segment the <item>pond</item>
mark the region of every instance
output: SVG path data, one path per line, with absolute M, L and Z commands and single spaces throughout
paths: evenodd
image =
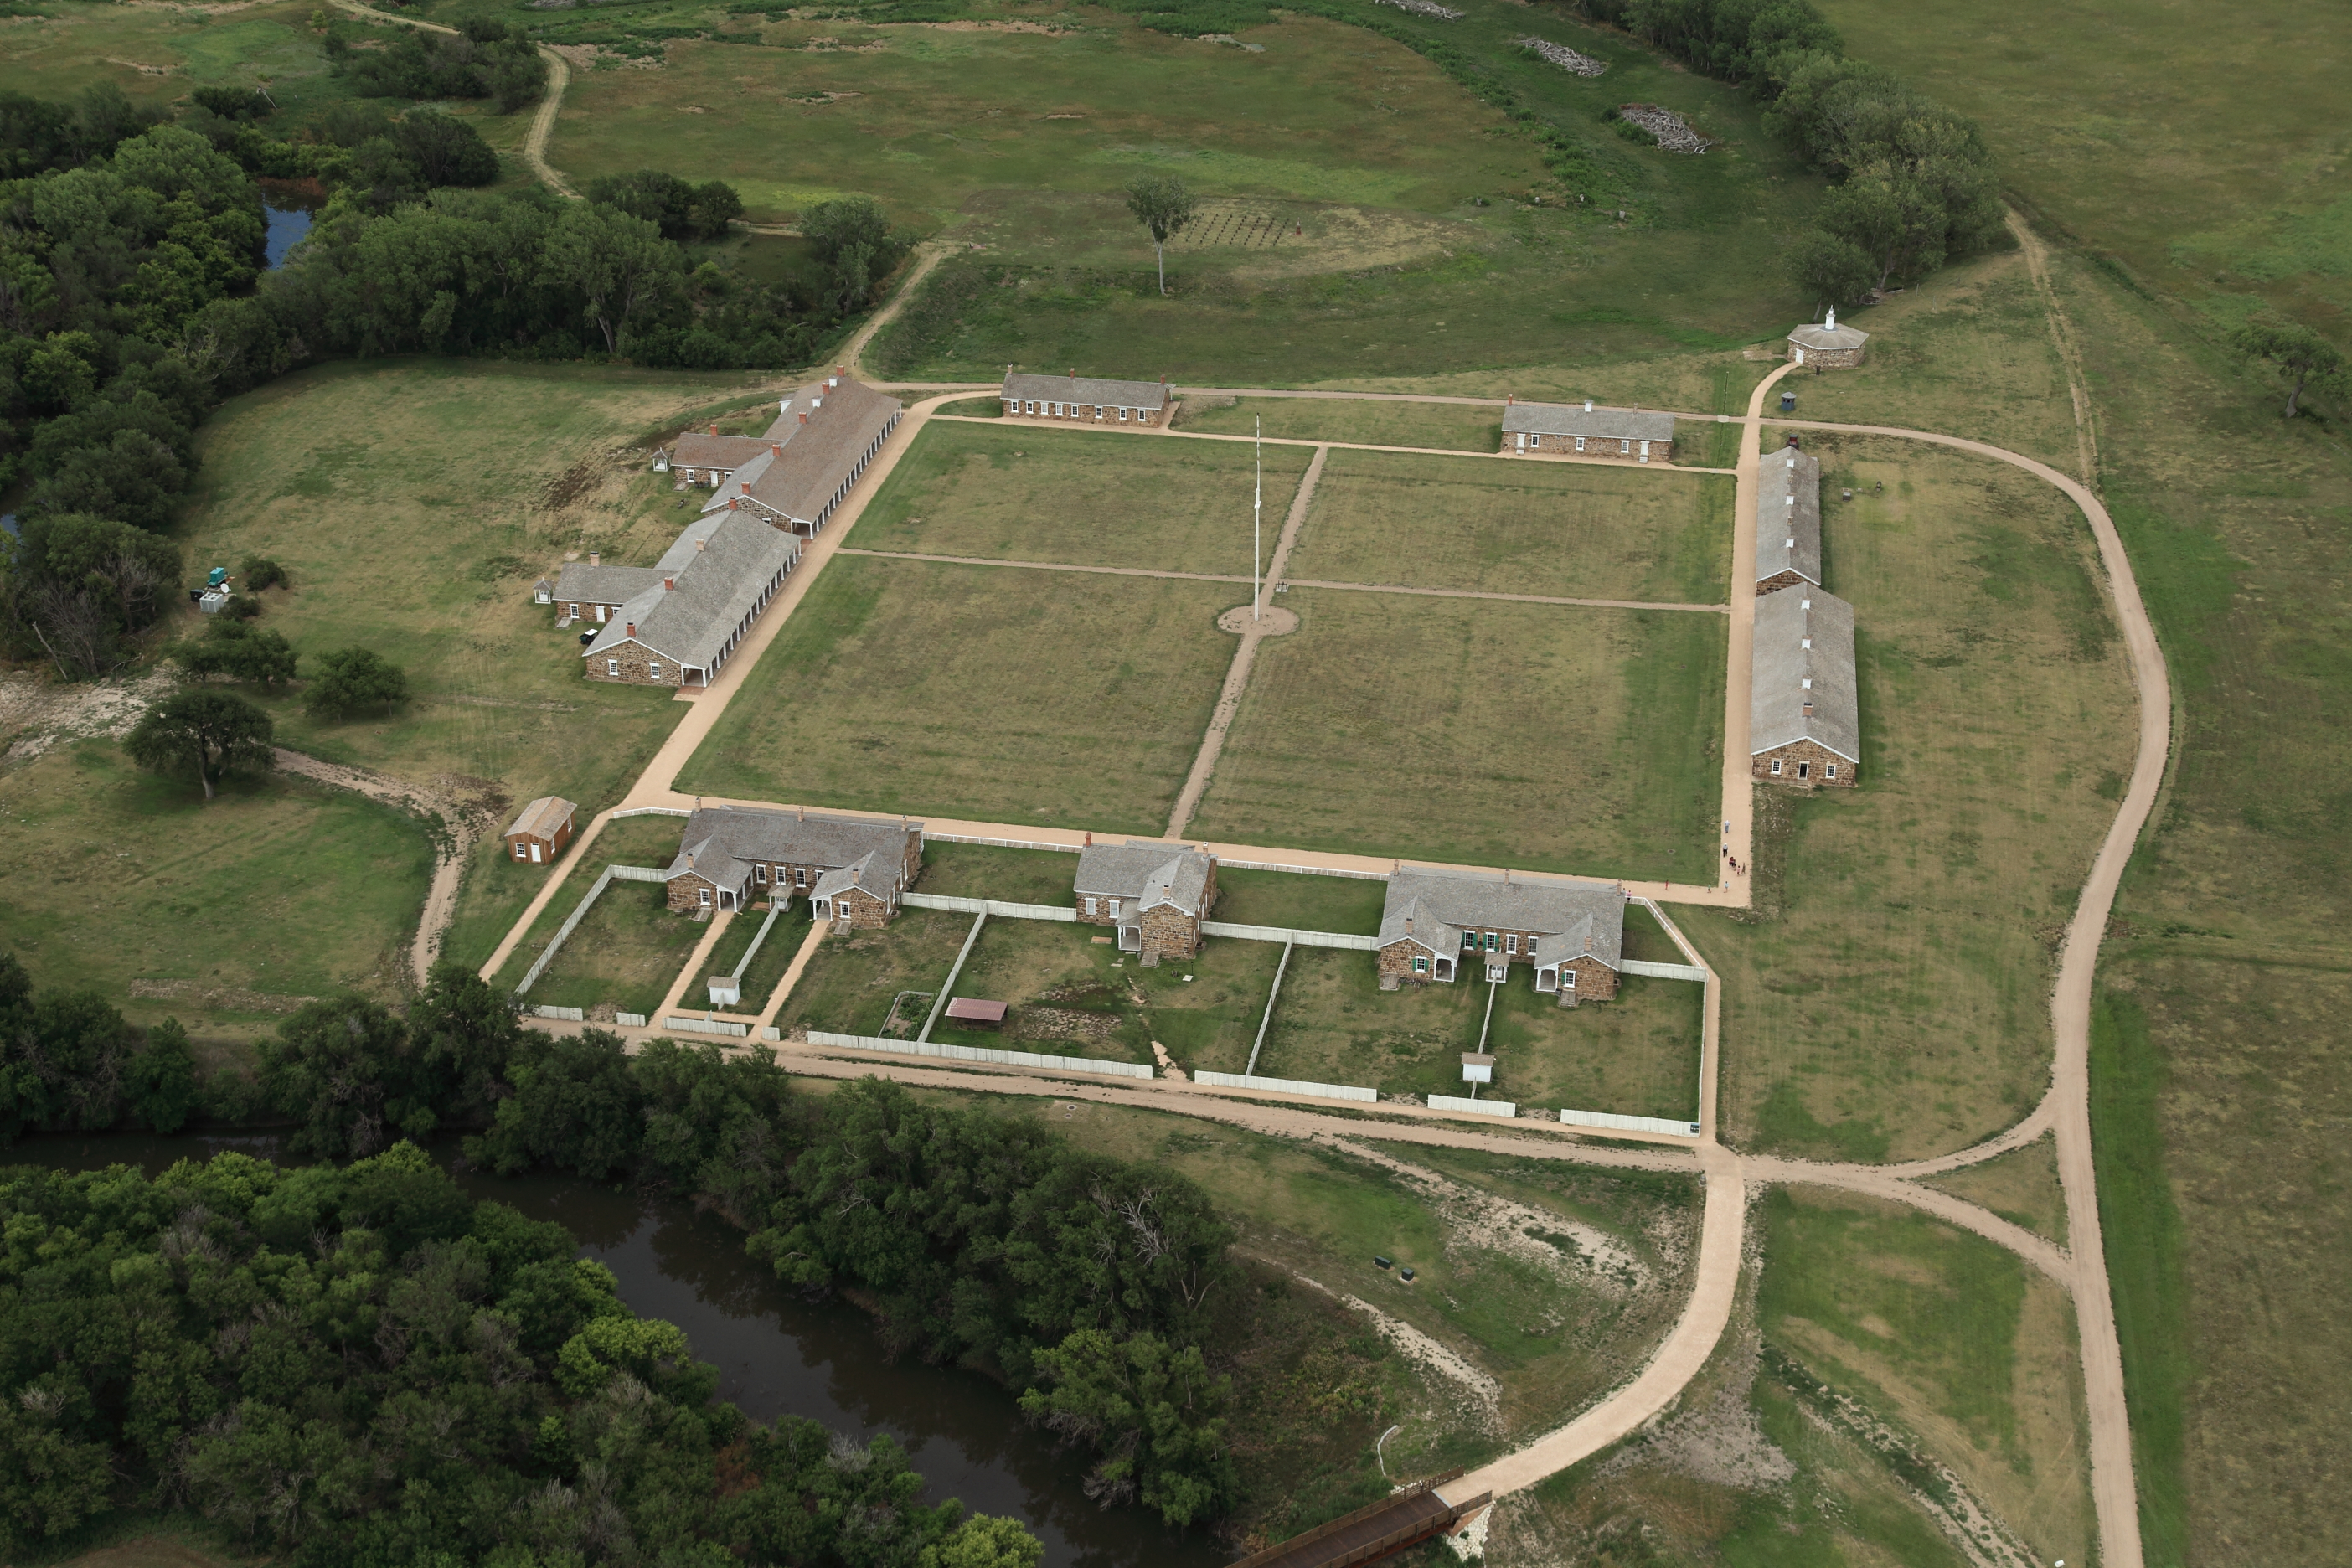
M 310 232 L 315 215 L 308 208 L 265 203 L 267 223 L 266 249 L 268 268 L 276 269 L 282 266 L 289 252 Z
M 533 1218 L 562 1223 L 579 1242 L 579 1253 L 614 1269 L 624 1301 L 638 1313 L 676 1323 L 687 1332 L 696 1355 L 719 1369 L 719 1394 L 763 1422 L 787 1413 L 814 1419 L 864 1440 L 886 1432 L 904 1446 L 927 1479 L 926 1502 L 960 1498 L 969 1511 L 1018 1517 L 1044 1541 L 1046 1568 L 1215 1568 L 1230 1556 L 1203 1535 L 1171 1533 L 1138 1510 L 1101 1510 L 1082 1494 L 1079 1456 L 1063 1451 L 1025 1422 L 1011 1392 L 976 1373 L 885 1358 L 869 1318 L 843 1300 L 805 1300 L 744 1254 L 741 1232 L 684 1204 L 568 1178 L 505 1179 L 466 1172 L 459 1182 L 477 1198 L 505 1202 Z M 267 1159 L 277 1152 L 274 1137 L 33 1136 L 1 1155 L 0 1161 L 79 1172 L 122 1163 L 154 1174 L 176 1161 L 232 1150 Z

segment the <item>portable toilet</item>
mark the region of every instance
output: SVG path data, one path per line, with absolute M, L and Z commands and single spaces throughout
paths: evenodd
M 216 566 L 209 572 L 206 582 L 208 587 L 215 589 L 223 587 L 226 581 L 228 574 L 226 567 Z

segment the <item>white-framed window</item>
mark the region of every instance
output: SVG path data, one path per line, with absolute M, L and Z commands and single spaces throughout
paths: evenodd
M 1772 776 L 1780 776 L 1782 772 L 1782 761 L 1774 758 L 1770 764 L 1770 773 Z
M 1428 973 L 1429 963 L 1428 959 L 1424 957 L 1414 957 L 1412 962 L 1412 972 L 1417 974 Z
M 1538 433 L 1528 437 L 1528 443 L 1530 447 L 1539 449 L 1542 437 Z
M 1571 990 L 1576 987 L 1577 978 L 1577 972 L 1571 968 L 1563 967 L 1559 973 L 1559 986 L 1565 990 Z
M 1835 781 L 1838 775 L 1838 766 L 1834 762 L 1825 764 L 1825 778 Z
M 1127 422 L 1129 417 L 1129 409 L 1123 407 L 1118 410 L 1120 422 Z
M 1120 917 L 1122 910 L 1122 900 L 1115 898 L 1108 900 L 1108 912 L 1114 919 Z
M 1515 933 L 1506 936 L 1505 951 L 1507 954 L 1516 955 L 1517 951 L 1517 938 Z
M 1094 410 L 1094 417 L 1097 420 L 1102 420 L 1105 416 L 1105 408 L 1101 405 L 1097 405 Z
M 1530 936 L 1528 941 L 1526 953 L 1531 958 L 1535 956 L 1538 951 L 1539 939 L 1534 936 Z
M 712 889 L 708 887 L 698 889 L 698 901 L 702 906 L 707 907 L 712 903 Z
M 768 868 L 764 865 L 755 867 L 755 880 L 759 885 L 763 886 L 767 885 L 769 879 Z
M 662 666 L 658 660 L 649 660 L 647 666 L 647 672 L 649 679 L 658 681 L 662 679 Z
M 1578 436 L 1575 439 L 1575 449 L 1580 452 L 1586 450 L 1586 437 Z
M 580 605 L 572 603 L 568 607 L 568 614 L 571 618 L 580 618 Z
M 613 658 L 607 659 L 607 672 L 609 677 L 616 678 L 621 674 L 618 658 Z
M 1082 900 L 1084 913 L 1089 916 L 1095 915 L 1097 910 L 1097 901 L 1096 896 L 1085 896 Z
M 514 858 L 520 860 L 527 858 L 527 847 L 525 843 L 519 840 L 512 845 Z
M 1630 439 L 1621 439 L 1621 455 L 1630 453 L 1632 449 L 1632 444 Z
M 802 888 L 806 886 L 806 868 L 795 868 L 793 873 L 793 883 L 796 888 Z

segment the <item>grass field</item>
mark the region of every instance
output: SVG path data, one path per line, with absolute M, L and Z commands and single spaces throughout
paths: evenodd
M 1499 448 L 1501 411 L 1494 406 L 1433 403 L 1214 396 L 1187 394 L 1181 401 L 1172 427 L 1183 431 L 1248 436 L 1260 431 L 1267 437 L 1321 440 L 1385 446 L 1447 448 L 1475 453 L 1494 453 Z
M 1213 621 L 1234 599 L 1230 588 L 1152 579 L 1072 578 L 1052 574 L 838 557 L 827 566 L 682 774 L 676 787 L 738 798 L 772 799 L 987 821 L 1087 826 L 1097 831 L 1150 834 L 1161 829 L 1204 729 L 1234 644 Z
M 2027 1542 L 2038 1561 L 2084 1561 L 2093 1539 L 2079 1368 L 2071 1305 L 2063 1290 L 2004 1249 L 1921 1214 L 1849 1195 L 1777 1189 L 1764 1201 L 1766 1266 L 1759 1310 L 1769 1342 L 1782 1348 L 1826 1382 L 1914 1433 Z
M 1078 857 L 1071 853 L 949 843 L 933 839 L 926 842 L 921 873 L 914 887 L 918 892 L 954 897 L 984 898 L 1002 901 L 1069 907 L 1073 900 Z
M 1926 24 L 1858 0 L 1823 0 L 1854 55 L 1893 70 L 1981 123 L 2004 180 L 2048 223 L 2118 262 L 2135 284 L 2189 301 L 2213 319 L 2231 320 L 2258 305 L 2271 305 L 2342 335 L 2352 284 L 2341 259 L 2352 239 L 2352 201 L 2342 178 L 2346 148 L 2336 122 L 2303 114 L 2302 106 L 2333 92 L 2352 32 L 2345 14 L 2268 0 L 2231 7 L 2229 26 L 2216 36 L 2195 12 L 2155 0 L 2131 0 L 2095 14 L 2065 6 L 2022 14 L 1988 0 L 1961 0 L 1937 8 Z M 2223 79 L 2241 85 L 2226 94 L 2206 90 L 2206 82 Z
M 709 921 L 668 910 L 665 885 L 615 879 L 605 889 L 522 999 L 525 1005 L 546 1005 L 597 1010 L 604 1007 L 649 1016 L 657 1011 L 698 942 L 709 933 Z M 696 975 L 682 998 L 683 1006 L 708 1005 L 708 996 Z M 737 914 L 732 923 L 741 925 L 747 917 Z
M 1304 620 L 1301 631 L 1264 644 L 1241 709 L 1191 832 L 1210 838 L 1614 877 L 1704 881 L 1713 876 L 1713 819 L 1718 796 L 1725 617 L 1699 613 L 1594 610 L 1296 589 L 1283 598 Z
M 1330 452 L 1286 574 L 1293 579 L 1381 584 L 1558 596 L 1689 604 L 1722 604 L 1727 593 L 1734 481 L 1727 477 L 1677 475 L 1654 468 L 1449 458 L 1338 449 Z
M 2068 1237 L 2063 1194 L 2059 1184 L 2053 1141 L 2046 1135 L 2032 1143 L 1992 1160 L 1935 1178 L 1927 1184 L 1980 1205 L 2063 1246 Z
M 1365 934 L 1377 932 L 1387 885 L 1382 880 L 1266 872 L 1220 866 L 1218 873 L 1219 898 L 1212 915 L 1216 921 L 1234 923 Z
M 1533 989 L 1532 973 L 1522 964 L 1496 997 L 1487 1050 L 1497 1057 L 1493 1085 L 1480 1093 L 1528 1105 L 1688 1119 L 1696 1104 L 1700 988 L 1685 983 L 1628 979 L 1616 1000 L 1565 1009 Z M 1258 1067 L 1260 1075 L 1372 1087 L 1386 1094 L 1465 1094 L 1459 1056 L 1477 1049 L 1489 994 L 1484 982 L 1419 985 L 1381 993 L 1370 954 L 1302 947 L 1294 951 Z
M 1254 457 L 1251 446 L 1012 425 L 928 424 L 854 527 L 846 543 L 866 549 L 1062 563 L 1249 575 Z M 1311 454 L 1302 447 L 1266 448 L 1267 555 Z M 1220 590 L 1228 601 L 1246 602 L 1246 587 Z M 1065 581 L 1056 591 L 1076 594 L 1087 589 Z
M 992 918 L 956 981 L 956 994 L 1006 1002 L 1012 1007 L 1003 1031 L 935 1029 L 932 1037 L 941 1041 L 1150 1063 L 1151 1041 L 1160 1041 L 1181 1066 L 1241 1070 L 1270 987 L 1281 949 L 1267 943 L 1210 940 L 1196 959 L 1146 968 L 1106 941 L 1110 932 L 1097 926 Z
M 665 868 L 677 856 L 684 823 L 682 818 L 666 816 L 617 818 L 608 823 L 565 876 L 562 885 L 551 895 L 497 975 L 497 983 L 509 989 L 517 984 L 541 951 L 607 867 L 616 865 Z M 549 873 L 542 870 L 533 875 L 530 887 L 515 901 L 517 917 Z M 484 960 L 511 927 L 512 921 L 491 934 L 483 950 Z
M 646 435 L 719 395 L 719 383 L 683 375 L 580 367 L 408 360 L 331 365 L 289 376 L 224 406 L 199 432 L 200 469 L 178 532 L 192 573 L 257 552 L 281 562 L 293 585 L 264 595 L 264 626 L 286 634 L 304 658 L 356 643 L 404 668 L 414 700 L 388 715 L 323 723 L 304 713 L 298 696 L 262 697 L 282 745 L 425 783 L 445 775 L 489 781 L 515 804 L 550 793 L 580 802 L 582 821 L 615 801 L 680 713 L 664 692 L 584 680 L 573 635 L 555 630 L 550 610 L 530 603 L 530 582 L 557 569 L 568 552 L 599 550 L 616 563 L 650 563 L 688 518 L 635 447 Z M 500 861 L 494 843 L 475 859 L 446 952 L 469 964 L 484 960 L 537 886 Z
M 353 989 L 386 994 L 400 984 L 431 869 L 431 847 L 420 823 L 352 795 L 277 775 L 229 780 L 209 804 L 194 784 L 136 773 L 112 743 L 91 742 L 53 751 L 0 777 L 0 950 L 13 951 L 39 986 L 95 986 L 135 1022 L 176 1016 L 196 1034 L 241 1038 L 268 1033 L 297 999 Z
M 880 1034 L 899 993 L 908 990 L 934 994 L 941 987 L 972 923 L 971 917 L 945 911 L 905 910 L 885 928 L 825 936 L 778 1016 L 777 1024 L 788 1037 L 796 1027 L 870 1036 Z M 911 1010 L 912 1022 L 896 1032 L 909 1039 L 919 1030 L 929 1005 L 901 1011 L 902 1021 Z
M 2007 1126 L 2044 1091 L 2051 1049 L 2047 1001 L 2054 948 L 2131 764 L 2132 692 L 2082 519 L 2051 489 L 2001 464 L 1875 438 L 1812 435 L 1808 445 L 1824 462 L 1826 576 L 1856 607 L 1864 768 L 1860 789 L 1807 798 L 1759 791 L 1756 910 L 1679 910 L 1675 918 L 1724 976 L 1727 1037 L 1722 1114 L 1734 1140 L 1794 1152 L 1897 1158 L 1961 1146 Z

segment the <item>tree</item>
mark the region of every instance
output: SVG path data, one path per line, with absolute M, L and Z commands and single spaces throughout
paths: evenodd
M 1817 228 L 1805 236 L 1793 248 L 1787 258 L 1790 275 L 1811 300 L 1823 307 L 1848 306 L 1868 298 L 1876 270 L 1870 258 L 1851 241 Z
M 312 714 L 339 720 L 367 710 L 387 708 L 406 701 L 409 694 L 404 670 L 367 648 L 352 647 L 319 656 L 320 673 L 311 679 L 305 695 L 305 706 Z
M 409 1010 L 408 1024 L 426 1067 L 456 1087 L 452 1110 L 470 1121 L 488 1121 L 495 1105 L 506 1095 L 509 1059 L 525 1035 L 512 994 L 498 989 L 467 966 L 445 959 L 433 965 L 423 994 Z
M 1031 1388 L 1020 1398 L 1023 1411 L 1057 1433 L 1088 1441 L 1107 1455 L 1089 1474 L 1084 1486 L 1088 1496 L 1107 1504 L 1138 1499 L 1157 1510 L 1167 1523 L 1181 1526 L 1212 1515 L 1233 1494 L 1235 1479 L 1223 1440 L 1229 1381 L 1209 1373 L 1198 1345 L 1175 1348 L 1148 1331 L 1119 1342 L 1100 1329 L 1082 1329 L 1036 1355 L 1037 1368 L 1051 1391 Z
M 444 112 L 418 109 L 410 110 L 392 130 L 392 139 L 403 157 L 418 170 L 426 184 L 435 186 L 478 186 L 490 184 L 498 176 L 498 157 L 473 126 Z
M 608 206 L 583 202 L 566 208 L 548 236 L 545 249 L 545 270 L 551 280 L 573 288 L 586 299 L 589 313 L 604 335 L 608 354 L 617 353 L 619 337 L 631 320 L 683 284 L 684 268 L 677 249 L 663 239 L 656 225 Z
M 848 314 L 871 301 L 875 285 L 893 268 L 908 248 L 906 237 L 891 230 L 882 207 L 871 198 L 853 195 L 816 204 L 802 214 L 802 232 L 812 241 L 819 260 L 828 268 L 830 285 L 829 307 L 835 314 Z
M 144 1042 L 131 1060 L 126 1091 L 131 1116 L 137 1121 L 163 1135 L 178 1131 L 197 1104 L 197 1088 L 193 1052 L 185 1029 L 174 1016 L 148 1029 Z
M 2290 385 L 2284 416 L 2296 417 L 2302 395 L 2313 384 L 2336 388 L 2346 383 L 2347 368 L 2345 354 L 2316 331 L 2298 323 L 2254 321 L 2242 326 L 2231 335 L 2231 346 L 2247 358 L 2268 362 Z
M 1128 187 L 1127 199 L 1129 211 L 1150 233 L 1158 257 L 1160 290 L 1166 295 L 1164 249 L 1166 242 L 1192 220 L 1198 203 L 1179 177 L 1168 174 L 1152 174 L 1141 176 Z
M 975 1514 L 941 1540 L 921 1551 L 916 1568 L 1038 1568 L 1043 1556 L 1043 1542 L 1015 1519 Z
M 576 1037 L 555 1037 L 522 1030 L 513 1045 L 508 1070 L 514 1092 L 498 1102 L 495 1126 L 483 1139 L 467 1141 L 469 1155 L 493 1164 L 501 1173 L 513 1174 L 543 1163 L 599 1181 L 637 1158 L 644 1121 L 644 1096 L 631 1070 L 625 1042 L 610 1030 L 590 1028 Z
M 248 554 L 243 561 L 240 569 L 248 592 L 257 594 L 272 586 L 290 586 L 289 578 L 284 568 L 273 559 Z
M 280 1024 L 278 1039 L 259 1042 L 261 1093 L 267 1106 L 299 1123 L 288 1142 L 292 1152 L 331 1159 L 360 1158 L 380 1152 L 399 1136 L 427 1136 L 438 1124 L 435 1077 L 425 1070 L 405 1025 L 377 1003 L 355 995 L 311 1002 Z
M 201 680 L 216 674 L 268 687 L 295 679 L 299 657 L 283 634 L 253 626 L 247 622 L 217 616 L 212 619 L 205 637 L 181 644 L 175 655 L 185 672 Z
M 214 778 L 241 768 L 267 769 L 274 766 L 271 721 L 265 711 L 239 696 L 204 689 L 181 690 L 151 708 L 131 729 L 123 744 L 137 765 L 161 773 L 182 773 L 193 767 L 208 801 L 215 798 Z

